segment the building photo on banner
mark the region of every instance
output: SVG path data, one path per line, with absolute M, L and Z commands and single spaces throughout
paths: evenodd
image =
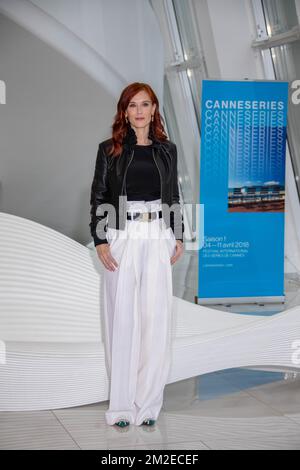
M 209 450 L 300 449 L 300 0 L 17 0 L 0 0 L 0 450 L 97 450 L 113 452 L 142 450 L 155 453 Z

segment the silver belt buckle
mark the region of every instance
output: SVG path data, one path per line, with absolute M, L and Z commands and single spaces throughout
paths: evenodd
M 142 216 L 141 220 L 144 222 L 148 222 L 149 220 L 149 216 L 148 212 L 144 212 L 141 214 Z

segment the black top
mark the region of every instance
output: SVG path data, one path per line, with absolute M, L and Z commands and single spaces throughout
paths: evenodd
M 152 154 L 153 145 L 142 145 L 134 144 L 134 156 L 128 168 L 126 176 L 126 184 L 127 200 L 143 200 L 147 201 L 157 199 L 161 197 L 160 190 L 161 192 L 160 183 L 160 175 Z

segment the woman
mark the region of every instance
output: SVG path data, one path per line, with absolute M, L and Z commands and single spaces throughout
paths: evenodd
M 154 425 L 163 403 L 163 392 L 169 370 L 171 351 L 170 347 L 172 302 L 172 266 L 183 253 L 183 237 L 184 225 L 180 207 L 177 174 L 177 146 L 167 139 L 161 120 L 158 100 L 150 85 L 138 82 L 129 85 L 121 93 L 112 130 L 112 137 L 99 144 L 94 177 L 91 190 L 91 217 L 90 228 L 99 258 L 104 266 L 104 286 L 105 346 L 110 378 L 110 404 L 105 416 L 108 424 L 122 427 L 133 423 L 137 425 Z

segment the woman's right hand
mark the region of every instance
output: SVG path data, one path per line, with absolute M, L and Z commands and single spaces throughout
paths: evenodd
M 118 265 L 117 261 L 115 260 L 111 254 L 110 248 L 110 244 L 108 243 L 102 243 L 104 244 L 97 245 L 96 248 L 97 253 L 100 260 L 103 264 L 105 268 L 111 271 L 115 271 L 117 269 Z

